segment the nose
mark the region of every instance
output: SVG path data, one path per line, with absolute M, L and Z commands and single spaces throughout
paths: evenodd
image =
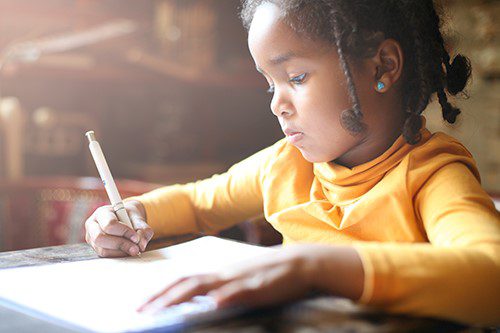
M 270 107 L 273 114 L 277 117 L 290 117 L 293 113 L 293 107 L 289 101 L 284 95 L 283 93 L 280 93 L 276 90 L 271 101 L 271 103 Z

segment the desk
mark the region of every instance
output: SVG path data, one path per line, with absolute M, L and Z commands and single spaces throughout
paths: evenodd
M 430 319 L 403 317 L 371 312 L 356 305 L 349 300 L 332 297 L 319 297 L 312 299 L 299 301 L 273 308 L 260 310 L 222 323 L 217 323 L 194 328 L 190 331 L 201 333 L 224 333 L 235 332 L 239 333 L 288 332 L 299 333 L 334 332 L 458 332 L 462 333 L 483 332 L 481 329 L 469 328 L 449 322 Z M 0 269 L 7 268 L 84 260 L 99 258 L 88 244 L 75 244 L 0 253 Z M 40 332 L 55 333 L 72 331 L 28 316 L 0 306 L 0 332 Z M 196 238 L 196 236 L 184 236 L 151 242 L 147 249 L 154 249 L 182 242 Z

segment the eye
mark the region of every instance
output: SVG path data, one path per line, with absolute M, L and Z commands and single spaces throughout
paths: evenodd
M 308 74 L 304 73 L 290 79 L 289 82 L 296 84 L 302 84 L 305 80 L 307 75 Z
M 272 94 L 275 92 L 275 89 L 273 85 L 272 85 L 267 89 L 267 93 Z

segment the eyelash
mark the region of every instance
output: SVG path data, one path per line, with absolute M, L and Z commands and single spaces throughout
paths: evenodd
M 303 83 L 306 77 L 306 73 L 304 73 L 290 79 L 289 82 L 292 82 L 299 85 Z
M 289 82 L 297 85 L 301 85 L 304 81 L 307 75 L 308 74 L 304 73 L 290 79 Z M 268 90 L 267 91 L 268 93 L 273 94 L 274 92 L 274 86 L 270 86 Z

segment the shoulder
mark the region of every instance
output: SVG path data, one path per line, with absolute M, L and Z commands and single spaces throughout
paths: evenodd
M 457 168 L 461 170 L 466 170 L 474 178 L 480 181 L 480 178 L 476 163 L 471 154 L 463 144 L 455 138 L 442 132 L 430 134 L 409 153 L 405 159 L 407 160 L 407 175 L 411 184 L 414 189 L 418 189 L 429 179 L 437 174 L 443 175 L 449 172 L 456 172 Z
M 436 132 L 425 137 L 422 143 L 418 144 L 415 149 L 410 152 L 410 156 L 414 158 L 435 158 L 436 156 L 441 158 L 447 156 L 451 158 L 456 157 L 463 157 L 472 159 L 472 155 L 462 143 L 457 139 L 442 132 Z

